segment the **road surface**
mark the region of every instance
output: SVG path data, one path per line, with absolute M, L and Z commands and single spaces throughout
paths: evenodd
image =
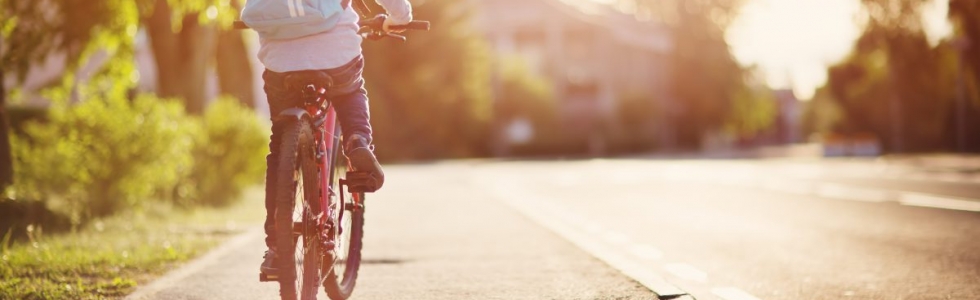
M 973 177 L 925 171 L 919 167 L 882 165 L 873 161 L 823 160 L 663 160 L 623 159 L 603 160 L 513 162 L 469 161 L 389 166 L 386 188 L 368 199 L 364 266 L 353 299 L 656 299 L 791 300 L 818 299 L 980 299 L 980 184 Z M 255 280 L 263 248 L 260 232 L 254 230 L 214 253 L 139 290 L 135 299 L 276 299 L 277 285 Z

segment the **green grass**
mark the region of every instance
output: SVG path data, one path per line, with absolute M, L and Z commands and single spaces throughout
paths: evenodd
M 141 213 L 133 213 L 93 222 L 77 232 L 44 236 L 40 229 L 35 229 L 30 241 L 15 244 L 0 251 L 0 299 L 106 299 L 121 298 L 130 293 L 139 285 L 147 282 L 187 260 L 204 253 L 227 238 L 261 221 L 265 217 L 261 189 L 249 189 L 241 203 L 222 209 L 205 208 L 188 211 L 166 208 L 148 209 Z

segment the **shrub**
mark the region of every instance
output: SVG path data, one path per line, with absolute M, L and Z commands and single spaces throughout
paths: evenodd
M 120 97 L 103 97 L 96 96 L 75 105 L 57 105 L 51 109 L 46 123 L 27 123 L 24 128 L 26 135 L 14 137 L 12 141 L 15 163 L 15 183 L 12 190 L 15 199 L 31 199 L 48 201 L 52 207 L 68 214 L 76 224 L 91 218 L 105 216 L 125 208 L 135 206 L 154 193 L 169 193 L 180 178 L 190 173 L 191 161 L 190 151 L 195 133 L 193 126 L 184 126 L 188 120 L 180 104 L 147 96 L 141 96 L 131 100 Z
M 239 104 L 237 100 L 230 98 L 221 98 L 209 107 L 200 121 L 203 134 L 197 136 L 193 148 L 194 167 L 192 172 L 181 185 L 179 189 L 179 202 L 184 205 L 202 204 L 213 206 L 220 206 L 232 203 L 247 186 L 262 182 L 265 169 L 265 155 L 267 151 L 269 125 L 261 121 L 253 111 Z

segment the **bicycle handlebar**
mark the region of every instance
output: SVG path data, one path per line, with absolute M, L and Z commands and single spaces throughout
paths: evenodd
M 369 19 L 359 21 L 357 25 L 361 28 L 358 33 L 362 35 L 362 37 L 373 40 L 378 40 L 385 37 L 395 38 L 403 41 L 407 40 L 407 37 L 397 34 L 384 31 L 384 23 L 388 16 L 384 14 L 381 14 Z M 410 23 L 402 25 L 390 25 L 389 29 L 394 31 L 413 30 L 421 30 L 426 31 L 430 29 L 430 22 L 426 21 L 411 21 Z M 233 22 L 233 29 L 246 29 L 251 28 L 241 20 Z
M 359 33 L 367 39 L 376 40 L 387 37 L 398 39 L 404 41 L 408 39 L 404 35 L 397 34 L 384 31 L 384 23 L 388 17 L 386 14 L 380 14 L 370 19 L 362 20 L 357 23 L 360 27 Z M 397 31 L 412 30 L 421 30 L 426 31 L 430 29 L 430 23 L 427 21 L 412 21 L 407 24 L 401 25 L 390 25 L 389 30 Z

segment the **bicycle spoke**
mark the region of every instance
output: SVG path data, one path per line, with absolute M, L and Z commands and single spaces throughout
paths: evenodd
M 304 272 L 304 268 L 305 252 L 307 248 L 304 214 L 307 213 L 307 203 L 305 200 L 304 177 L 300 168 L 294 177 L 296 178 L 296 194 L 294 198 L 293 223 L 300 224 L 300 234 L 297 238 L 297 245 L 294 250 L 295 278 L 294 283 L 298 295 L 302 295 L 303 291 L 303 284 L 305 279 Z

